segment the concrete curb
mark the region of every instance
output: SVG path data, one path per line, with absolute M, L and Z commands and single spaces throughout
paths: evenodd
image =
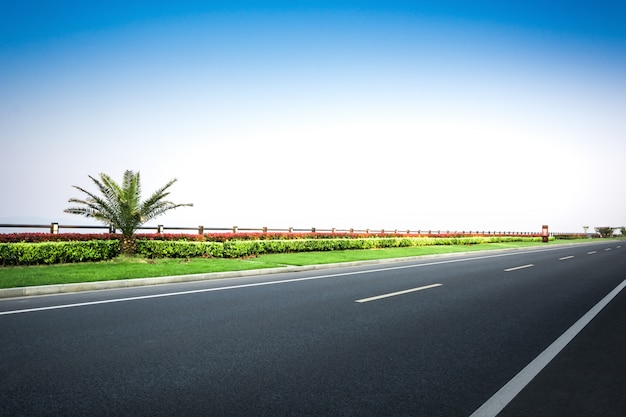
M 447 254 L 373 260 L 299 266 L 288 266 L 276 268 L 270 268 L 223 272 L 159 277 L 126 279 L 115 280 L 65 284 L 23 287 L 0 289 L 0 299 L 31 296 L 58 294 L 76 292 L 135 287 L 166 284 L 192 282 L 222 279 L 295 272 L 320 270 L 343 267 L 372 265 L 405 261 L 419 258 L 423 259 L 455 255 L 461 255 L 469 252 Z
M 295 272 L 320 270 L 343 267 L 373 265 L 423 259 L 437 258 L 479 252 L 460 252 L 458 253 L 433 255 L 373 260 L 299 266 L 288 266 L 276 268 L 254 269 L 248 270 L 172 276 L 145 278 L 123 279 L 117 280 L 51 285 L 35 286 L 0 289 L 0 299 L 44 295 L 48 295 L 87 291 L 91 291 L 145 286 L 222 279 Z M 479 251 L 483 252 L 494 252 L 492 251 Z
M 255 269 L 249 270 L 161 277 L 127 279 L 79 283 L 23 287 L 0 289 L 0 299 L 69 293 L 76 292 L 101 290 L 178 283 L 231 278 L 238 278 L 259 275 L 266 275 L 282 273 L 320 270 L 343 267 L 360 266 L 394 263 L 415 260 L 423 260 L 472 254 L 507 252 L 532 249 L 532 247 L 516 248 L 487 250 L 407 257 L 337 263 L 300 266 L 288 266 L 277 268 Z M 558 244 L 565 246 L 569 244 Z M 533 248 L 544 248 L 539 246 Z M 573 245 L 576 243 L 568 243 Z

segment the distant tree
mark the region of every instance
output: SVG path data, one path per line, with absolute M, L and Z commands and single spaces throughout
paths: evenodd
M 101 195 L 97 195 L 77 186 L 72 186 L 87 195 L 86 199 L 70 198 L 69 203 L 76 203 L 80 205 L 63 210 L 67 213 L 81 215 L 89 218 L 93 218 L 121 231 L 123 236 L 120 245 L 121 253 L 132 254 L 136 252 L 136 242 L 134 235 L 137 229 L 147 222 L 175 208 L 186 206 L 192 206 L 192 204 L 178 204 L 164 200 L 170 193 L 165 191 L 178 180 L 173 179 L 164 186 L 156 191 L 145 201 L 141 201 L 141 192 L 140 173 L 127 170 L 124 175 L 121 186 L 104 173 L 99 174 L 100 180 L 88 176 L 96 185 Z
M 622 236 L 626 236 L 626 227 L 622 226 L 620 230 Z
M 612 237 L 614 232 L 614 228 L 612 227 L 596 227 L 595 229 L 597 233 L 599 233 L 601 237 L 605 238 L 609 238 Z

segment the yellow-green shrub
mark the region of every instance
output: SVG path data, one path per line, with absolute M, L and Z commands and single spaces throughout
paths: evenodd
M 119 240 L 92 240 L 89 241 L 55 242 L 33 243 L 8 243 L 0 244 L 0 263 L 4 266 L 67 263 L 93 261 L 101 261 L 111 259 L 119 254 Z

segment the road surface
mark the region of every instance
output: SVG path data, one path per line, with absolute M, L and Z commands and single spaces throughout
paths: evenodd
M 0 416 L 101 416 L 460 416 L 594 416 L 626 416 L 626 361 L 624 357 L 626 318 L 626 246 L 617 240 L 593 243 L 429 258 L 377 265 L 158 286 L 0 300 Z

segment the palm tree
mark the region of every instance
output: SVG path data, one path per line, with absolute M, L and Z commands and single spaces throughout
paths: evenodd
M 140 173 L 127 170 L 124 175 L 121 187 L 106 174 L 100 173 L 100 180 L 89 176 L 99 189 L 101 197 L 78 186 L 72 186 L 88 196 L 85 200 L 73 198 L 69 199 L 69 203 L 77 203 L 81 206 L 67 208 L 64 212 L 93 218 L 122 231 L 122 237 L 120 245 L 122 253 L 133 254 L 136 249 L 135 231 L 144 224 L 167 211 L 184 206 L 192 206 L 192 204 L 177 204 L 163 199 L 170 194 L 166 190 L 177 180 L 173 179 L 164 186 L 156 191 L 145 201 L 141 202 L 141 194 Z

